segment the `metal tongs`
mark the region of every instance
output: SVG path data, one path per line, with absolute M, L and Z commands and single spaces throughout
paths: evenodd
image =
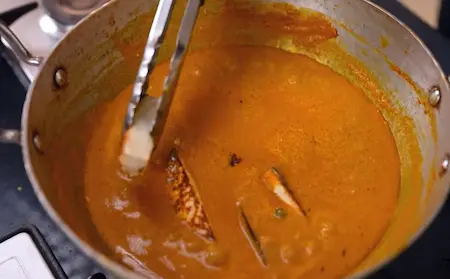
M 203 0 L 189 0 L 185 9 L 178 35 L 176 43 L 176 48 L 170 62 L 170 70 L 164 82 L 162 95 L 158 98 L 147 95 L 147 91 L 149 84 L 149 78 L 155 66 L 159 49 L 164 40 L 171 16 L 176 0 L 160 0 L 157 9 L 149 34 L 144 53 L 137 75 L 128 107 L 124 125 L 122 153 L 121 152 L 120 161 L 123 169 L 128 175 L 132 176 L 141 172 L 147 165 L 153 151 L 157 145 L 162 134 L 170 109 L 180 72 L 200 8 L 203 4 Z

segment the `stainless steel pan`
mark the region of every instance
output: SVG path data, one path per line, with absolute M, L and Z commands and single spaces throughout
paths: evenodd
M 21 131 L 0 131 L 0 139 L 7 142 L 17 142 L 20 134 L 25 167 L 36 194 L 47 212 L 61 228 L 87 255 L 114 275 L 121 278 L 141 278 L 139 274 L 117 262 L 104 246 L 85 208 L 82 189 L 74 187 L 72 196 L 66 198 L 74 208 L 75 215 L 67 213 L 59 203 L 55 193 L 58 186 L 53 181 L 49 158 L 46 154 L 51 147 L 51 140 L 63 127 L 97 103 L 113 97 L 121 89 L 133 82 L 139 57 L 124 58 L 117 44 L 117 40 L 132 45 L 143 45 L 151 20 L 151 13 L 156 1 L 151 0 L 117 1 L 111 2 L 84 20 L 63 39 L 45 62 L 28 53 L 5 27 L 0 25 L 0 35 L 9 42 L 11 48 L 22 61 L 40 67 L 40 72 L 30 88 L 24 105 Z M 439 212 L 448 195 L 450 176 L 447 172 L 450 167 L 450 129 L 446 121 L 450 121 L 450 95 L 449 84 L 434 57 L 415 34 L 391 15 L 368 1 L 310 0 L 285 0 L 299 7 L 305 7 L 321 12 L 333 20 L 339 34 L 338 44 L 350 54 L 363 62 L 382 83 L 385 91 L 394 92 L 390 98 L 411 118 L 420 149 L 422 162 L 411 162 L 412 158 L 402 157 L 402 193 L 408 193 L 409 182 L 417 183 L 423 195 L 417 204 L 414 214 L 418 224 L 407 229 L 400 224 L 406 220 L 394 220 L 381 244 L 361 267 L 348 277 L 363 277 L 389 262 L 418 237 L 428 226 Z M 401 231 L 402 241 L 394 239 L 389 231 Z M 408 165 L 419 164 L 420 172 L 408 172 Z M 75 222 L 85 229 L 74 231 L 71 226 Z M 405 144 L 397 134 L 396 139 L 399 146 Z M 382 35 L 382 40 L 389 41 L 389 46 L 379 41 Z M 408 195 L 404 194 L 404 200 L 408 203 Z M 399 210 L 401 216 L 402 207 L 400 203 Z

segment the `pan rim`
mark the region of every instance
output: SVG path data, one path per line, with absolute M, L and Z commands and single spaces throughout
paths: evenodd
M 31 151 L 32 146 L 30 145 L 32 134 L 29 125 L 28 117 L 30 113 L 31 104 L 36 85 L 41 78 L 42 70 L 39 73 L 32 83 L 29 89 L 24 103 L 21 123 L 22 133 L 21 143 L 25 169 L 34 191 L 39 201 L 49 216 L 61 229 L 68 238 L 78 246 L 82 252 L 92 260 L 98 264 L 108 272 L 113 272 L 115 277 L 137 279 L 146 278 L 127 267 L 116 262 L 107 257 L 83 241 L 65 221 L 51 204 L 43 192 L 31 161 Z M 347 276 L 346 278 L 363 278 L 374 273 L 395 259 L 421 236 L 429 227 L 441 211 L 449 195 L 449 188 L 447 188 L 445 194 L 446 198 L 438 205 L 432 215 L 414 234 L 406 246 L 396 254 L 385 258 L 377 264 L 369 268 Z M 432 53 L 421 39 L 405 24 L 389 12 L 376 4 L 368 0 L 363 0 L 361 4 L 366 6 L 369 9 L 373 9 L 386 15 L 388 19 L 401 26 L 426 52 L 439 72 L 439 78 L 446 87 L 441 89 L 446 92 L 450 92 L 450 88 L 445 75 L 441 67 Z M 55 50 L 58 48 L 68 35 L 75 31 L 81 25 L 88 24 L 94 16 L 99 13 L 103 13 L 108 9 L 112 9 L 121 0 L 112 0 L 80 21 L 70 32 L 66 34 L 56 46 L 54 50 L 42 64 L 40 70 L 47 64 Z

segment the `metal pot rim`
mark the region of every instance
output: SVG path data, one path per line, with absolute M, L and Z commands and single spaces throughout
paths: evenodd
M 447 187 L 445 196 L 447 197 L 438 205 L 430 218 L 428 218 L 420 228 L 414 234 L 410 240 L 407 246 L 397 252 L 397 253 L 384 258 L 383 260 L 371 268 L 360 271 L 347 277 L 349 279 L 364 278 L 380 270 L 385 266 L 396 259 L 401 253 L 408 249 L 411 245 L 417 241 L 419 237 L 423 235 L 425 231 L 429 228 L 441 211 L 444 206 L 446 201 L 449 197 L 450 193 L 450 188 Z M 394 15 L 385 9 L 374 3 L 369 0 L 363 0 L 369 7 L 379 11 L 387 15 L 388 18 L 398 24 L 414 38 L 427 53 L 433 62 L 433 63 L 438 70 L 440 74 L 440 78 L 445 81 L 445 91 L 449 92 L 450 88 L 450 76 L 446 77 L 446 76 L 441 66 L 437 60 L 434 55 L 419 36 L 408 26 L 400 20 Z
M 42 191 L 30 159 L 30 144 L 33 136 L 28 129 L 28 117 L 30 110 L 32 95 L 34 93 L 36 84 L 42 74 L 40 71 L 36 78 L 32 83 L 29 89 L 24 103 L 21 123 L 22 131 L 21 143 L 25 169 L 34 191 L 40 202 L 53 221 L 56 223 L 69 238 L 73 242 L 90 258 L 103 267 L 112 272 L 120 278 L 134 278 L 139 279 L 144 277 L 107 257 L 93 248 L 80 238 L 67 224 L 60 216 L 48 200 Z M 391 20 L 402 27 L 407 32 L 418 42 L 427 53 L 440 73 L 442 79 L 447 81 L 446 77 L 441 67 L 432 53 L 420 38 L 407 26 L 393 15 L 381 7 L 369 0 L 362 0 L 363 4 L 369 9 L 373 9 L 383 13 Z M 97 14 L 102 13 L 109 9 L 113 9 L 119 0 L 114 0 L 109 2 L 79 22 L 70 32 L 66 34 L 56 46 L 56 50 L 70 33 L 77 29 L 79 25 L 88 24 L 91 18 Z M 349 278 L 363 278 L 379 270 L 384 266 L 395 259 L 403 251 L 399 251 L 396 255 L 389 256 L 372 268 L 358 272 L 346 277 Z M 441 210 L 445 203 L 445 199 L 436 208 L 434 213 L 414 235 L 406 249 L 419 238 L 435 219 Z M 41 69 L 52 57 L 51 53 L 46 60 L 40 66 Z M 450 92 L 449 84 L 446 83 L 445 91 Z M 450 190 L 446 189 L 447 198 Z

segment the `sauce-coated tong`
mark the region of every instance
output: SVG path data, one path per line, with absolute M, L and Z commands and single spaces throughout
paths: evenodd
M 200 8 L 203 4 L 203 0 L 189 0 L 186 7 L 177 38 L 175 51 L 171 59 L 169 72 L 164 82 L 162 95 L 158 98 L 150 96 L 146 94 L 149 83 L 149 78 L 155 66 L 159 48 L 162 45 L 176 0 L 160 0 L 157 9 L 149 34 L 142 59 L 133 88 L 130 102 L 129 102 L 124 124 L 123 145 L 122 153 L 120 159 L 123 169 L 128 175 L 134 175 L 139 173 L 147 165 L 153 150 L 158 143 L 164 128 L 170 109 L 180 72 Z

